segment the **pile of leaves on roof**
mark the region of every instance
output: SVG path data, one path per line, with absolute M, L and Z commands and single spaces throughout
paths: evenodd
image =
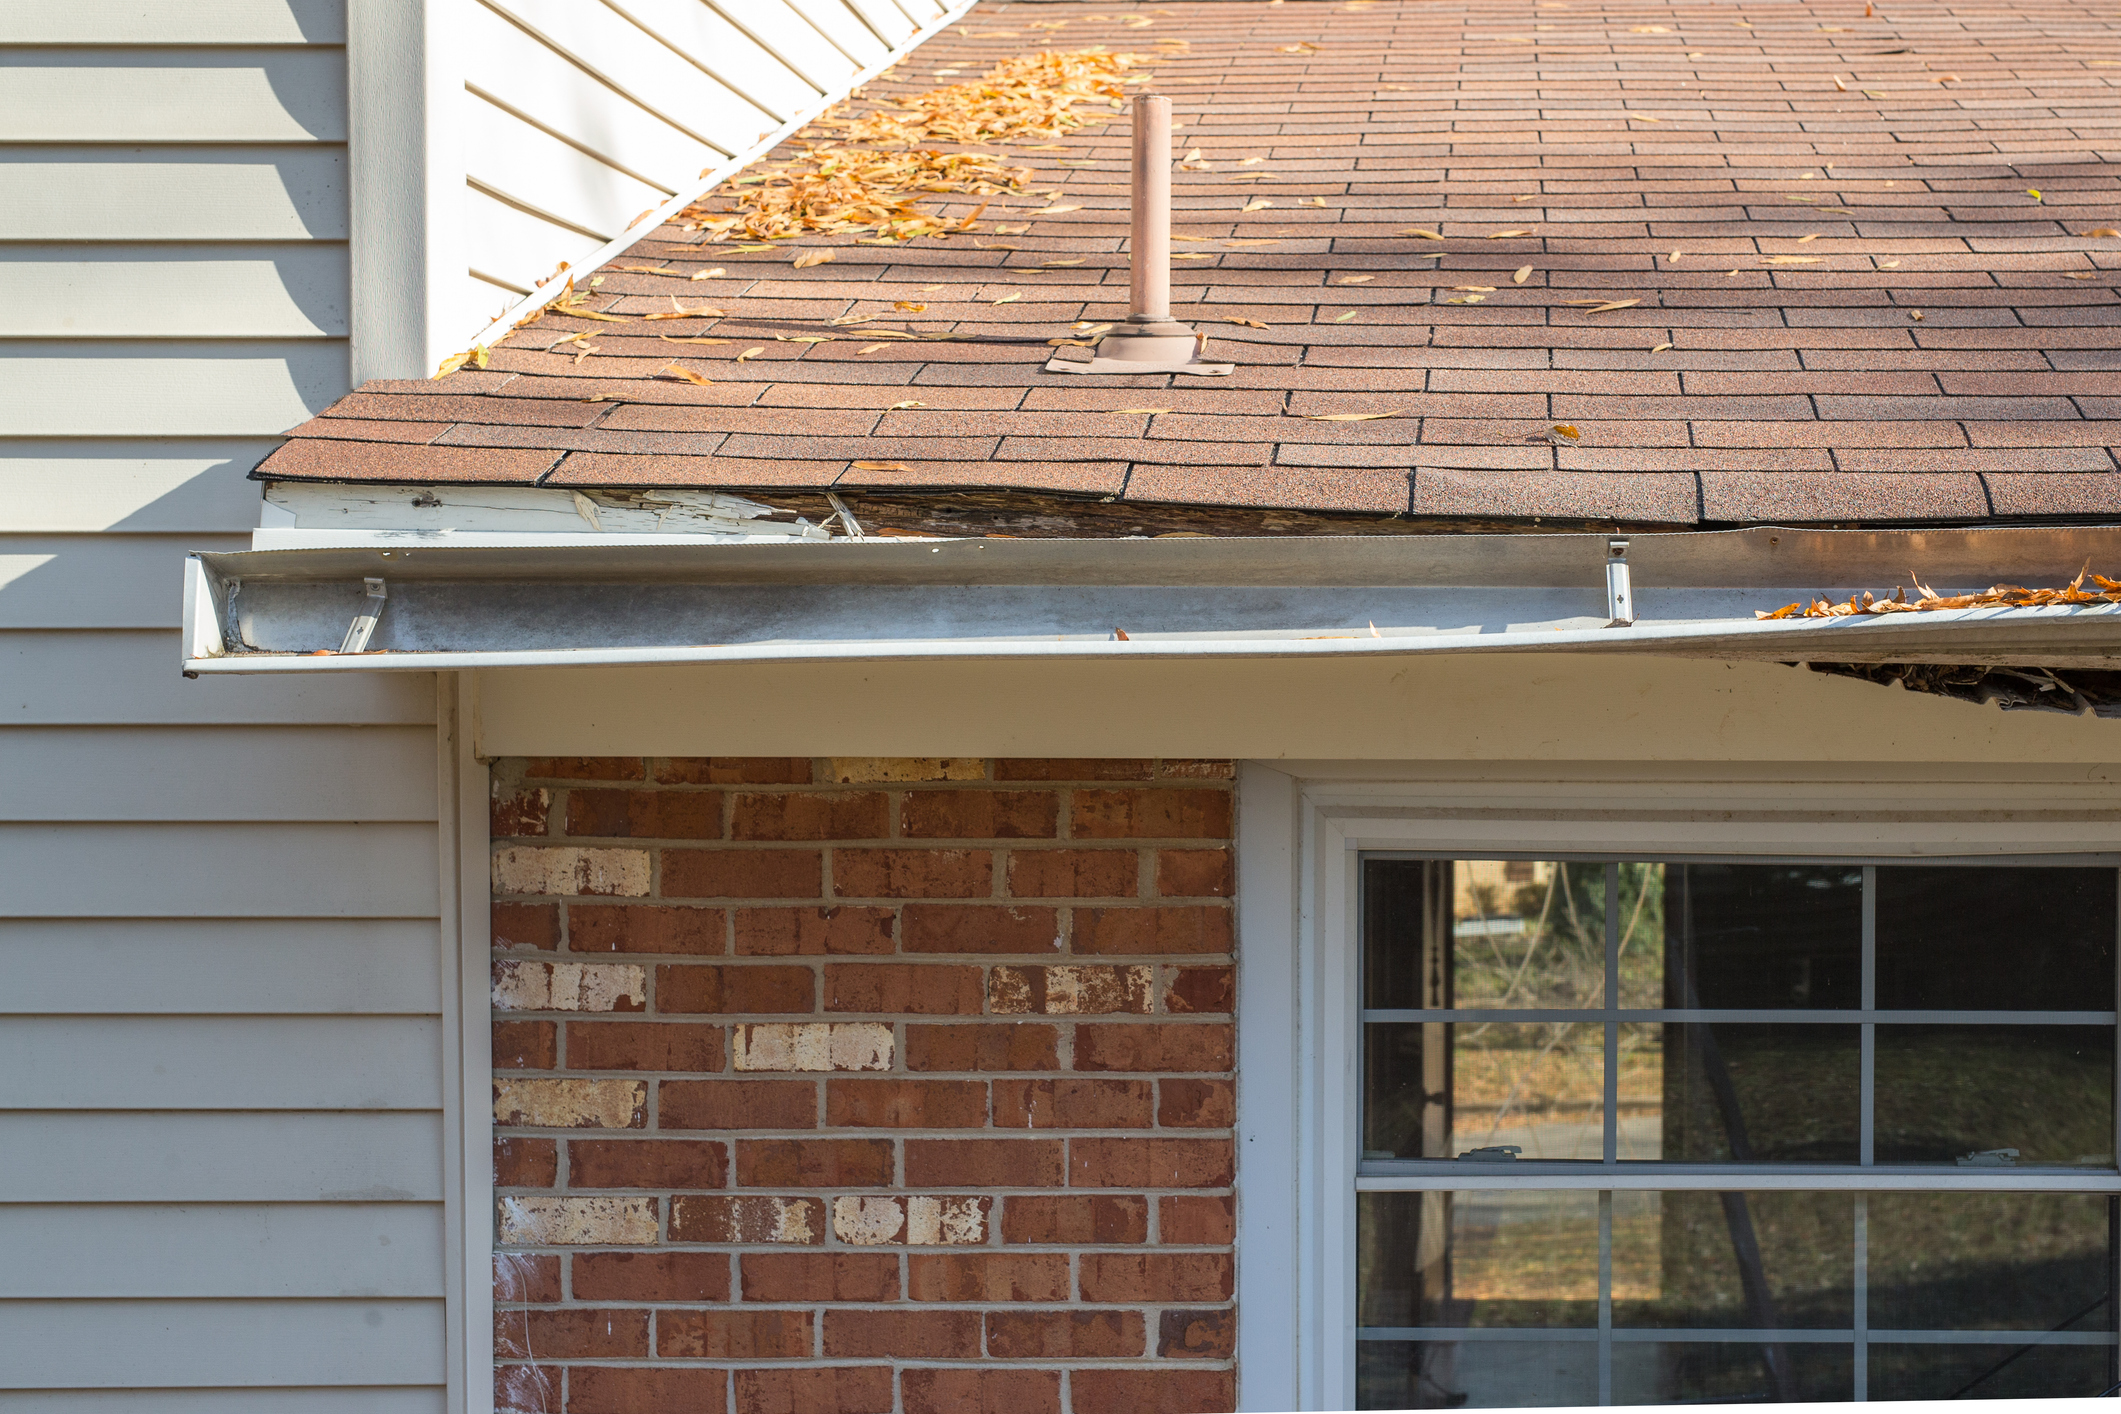
M 2031 589 L 2014 585 L 1996 585 L 1984 590 L 1946 596 L 1910 577 L 1920 597 L 1910 602 L 1904 588 L 1896 588 L 1891 597 L 1875 597 L 1868 591 L 1837 604 L 1823 599 L 1789 604 L 1773 611 L 1756 611 L 1756 619 L 1825 618 L 1982 607 L 2038 607 L 2121 602 L 2121 582 L 2089 572 L 2088 563 L 2067 586 L 2049 589 Z M 2098 586 L 2094 591 L 2083 588 L 2087 576 Z
M 1860 664 L 1810 662 L 1810 670 L 1828 675 L 1858 678 L 1882 685 L 1898 684 L 1906 690 L 1978 703 L 1994 703 L 2006 710 L 2041 710 L 2121 718 L 2121 672 L 2106 670 L 2069 670 L 2067 674 L 2037 667 L 1900 663 Z
M 717 214 L 703 204 L 687 209 L 680 219 L 719 242 L 737 233 L 760 239 L 784 239 L 812 232 L 832 234 L 875 232 L 880 239 L 903 239 L 970 229 L 980 210 L 956 222 L 923 212 L 918 202 L 926 194 L 990 197 L 1021 191 L 1033 172 L 987 153 L 953 153 L 912 145 L 937 140 L 960 144 L 1008 142 L 1020 138 L 1051 138 L 1099 119 L 1075 111 L 1080 103 L 1123 103 L 1129 70 L 1147 62 L 1147 56 L 1091 50 L 1021 56 L 999 64 L 979 79 L 914 95 L 853 119 L 820 118 L 814 127 L 842 129 L 841 138 L 812 144 L 799 157 L 767 165 L 725 183 L 714 196 L 734 203 L 735 212 Z

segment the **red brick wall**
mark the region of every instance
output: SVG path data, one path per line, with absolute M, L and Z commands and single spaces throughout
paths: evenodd
M 514 760 L 496 763 L 493 811 L 498 1393 L 502 1408 L 554 1414 L 1152 1414 L 1216 1414 L 1234 1407 L 1231 768 L 1223 761 L 646 758 Z

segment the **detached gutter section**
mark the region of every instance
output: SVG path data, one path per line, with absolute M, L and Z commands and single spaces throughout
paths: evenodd
M 524 544 L 437 545 L 412 535 L 377 543 L 192 555 L 185 566 L 183 667 L 187 675 L 686 663 L 1059 658 L 1243 659 L 1493 652 L 1597 652 L 1846 664 L 1915 663 L 2090 669 L 2121 668 L 2121 605 L 1962 609 L 1823 619 L 1756 620 L 1756 611 L 1906 585 L 1911 570 L 1942 593 L 2006 584 L 2063 585 L 2083 566 L 2121 566 L 2121 527 L 1824 531 L 1765 528 L 1631 537 L 1578 534 L 1119 540 L 742 539 L 718 543 Z

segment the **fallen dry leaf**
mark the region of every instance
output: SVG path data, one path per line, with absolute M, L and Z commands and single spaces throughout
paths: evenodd
M 1423 228 L 1408 228 L 1395 233 L 1401 235 L 1407 235 L 1422 239 L 1441 241 L 1445 239 L 1442 235 L 1435 231 Z
M 726 276 L 726 270 L 720 266 L 694 272 L 688 279 L 696 281 Z
M 1762 256 L 1762 263 L 1775 264 L 1799 264 L 1822 263 L 1826 257 L 1790 255 L 1785 255 Z
M 911 408 L 926 407 L 927 403 L 917 400 L 905 400 L 888 405 L 887 410 L 902 410 Z
M 1357 284 L 1371 282 L 1376 277 L 1369 275 L 1346 275 L 1338 278 L 1335 283 L 1342 284 Z
M 665 320 L 695 318 L 719 318 L 725 316 L 725 311 L 717 308 L 703 306 L 687 309 L 672 295 L 671 300 L 672 307 L 670 311 L 651 312 L 642 317 L 647 320 Z
M 892 346 L 886 343 L 877 343 L 864 346 L 857 350 L 858 354 L 869 354 L 886 348 Z
M 553 312 L 571 317 L 579 318 L 602 322 L 614 322 L 618 323 L 633 322 L 631 319 L 562 304 L 555 304 L 552 308 Z
M 1675 346 L 1669 342 L 1662 342 L 1653 346 L 1650 351 L 1652 354 L 1668 350 Z
M 2064 272 L 2064 278 L 2083 281 L 2097 278 L 2094 272 Z
M 1274 204 L 1271 200 L 1256 198 L 1241 208 L 1241 212 L 1250 212 L 1269 208 Z
M 1352 311 L 1336 316 L 1333 322 L 1346 322 L 1354 319 L 1356 316 L 1355 312 Z
M 676 273 L 665 268 L 635 265 L 622 265 L 608 268 L 614 272 L 637 273 L 646 273 L 664 275 Z
M 900 462 L 884 461 L 856 461 L 851 464 L 854 470 L 876 472 L 881 471 L 910 472 L 911 468 Z
M 900 300 L 894 302 L 893 309 L 899 311 L 918 313 L 926 311 L 928 307 L 925 303 Z
M 1896 259 L 1894 260 L 1882 260 L 1878 262 L 1879 268 L 1896 268 L 1902 263 Z
M 1183 252 L 1174 254 L 1171 258 L 1175 260 L 1206 260 L 1215 258 L 1210 254 L 1200 253 Z
M 1444 303 L 1454 305 L 1469 305 L 1485 301 L 1485 294 L 1470 294 L 1453 298 L 1446 299 Z
M 1531 234 L 1530 230 L 1513 228 L 1488 234 L 1488 239 L 1496 239 L 1522 237 Z
M 1576 443 L 1581 437 L 1580 429 L 1573 425 L 1563 424 L 1555 424 L 1550 427 L 1547 437 L 1557 445 L 1567 445 Z
M 1640 34 L 1661 34 L 1673 32 L 1667 27 L 1653 25 L 1649 26 L 1640 26 L 1632 28 L 1630 32 Z
M 1220 243 L 1227 248 L 1250 248 L 1275 245 L 1279 243 L 1278 239 L 1272 238 L 1259 238 L 1255 239 L 1230 239 L 1224 240 Z
M 657 371 L 657 377 L 671 377 L 696 385 L 706 386 L 712 384 L 710 380 L 674 362 Z
M 1584 310 L 1588 314 L 1596 314 L 1615 311 L 1626 308 L 1635 306 L 1641 303 L 1640 299 L 1632 298 L 1621 300 L 1605 302 Z
M 1036 211 L 1030 214 L 1037 215 L 1046 215 L 1063 214 L 1082 210 L 1081 205 L 1058 205 Z
M 657 335 L 659 339 L 669 342 L 703 345 L 724 345 L 735 342 L 733 339 L 718 337 Z
M 1497 287 L 1481 285 L 1457 285 L 1450 288 L 1455 291 L 1468 291 L 1482 293 L 1491 293 L 1496 291 Z
M 1021 293 L 1012 293 L 995 299 L 991 303 L 997 305 L 1015 301 L 1021 298 Z
M 1910 316 L 1911 320 L 1919 322 L 1925 320 L 1925 315 L 1920 311 L 1910 311 Z
M 1265 330 L 1272 327 L 1264 322 L 1236 316 L 1224 316 L 1224 321 L 1246 327 Z
M 1511 277 L 1513 284 L 1523 285 L 1533 272 L 1533 266 L 1527 265 L 1516 270 Z
M 1299 416 L 1309 420 L 1317 420 L 1343 422 L 1353 422 L 1388 419 L 1397 416 L 1397 412 L 1304 414 Z
M 1538 194 L 1530 194 L 1514 196 L 1511 199 L 1513 203 L 1520 203 L 1526 201 L 1537 199 Z
M 1649 123 L 1661 123 L 1663 119 L 1651 115 L 1632 114 L 1628 115 L 1631 120 Z
M 1818 239 L 1819 233 L 1809 233 L 1797 239 L 1796 243 L 1807 243 Z
M 1832 80 L 1837 91 L 1844 92 L 1848 91 L 1846 84 L 1839 76 L 1835 76 Z
M 1084 263 L 1084 258 L 1073 258 L 1069 259 L 1050 259 L 1040 262 L 1042 267 L 1063 267 L 1078 266 Z
M 1130 408 L 1107 410 L 1110 415 L 1158 415 L 1171 413 L 1172 409 L 1167 407 L 1151 407 L 1147 408 Z
M 2121 238 L 2121 232 L 2111 227 L 2098 227 L 2078 233 L 2081 238 Z
M 763 354 L 766 350 L 761 346 L 756 346 L 746 350 L 737 356 L 736 362 L 748 361 Z
M 802 269 L 831 261 L 835 258 L 835 254 L 831 249 L 818 250 L 814 249 L 800 252 L 794 257 L 792 264 L 794 269 Z
M 997 235 L 1010 235 L 1026 233 L 1029 229 L 1028 225 L 1009 226 L 997 224 L 994 229 Z

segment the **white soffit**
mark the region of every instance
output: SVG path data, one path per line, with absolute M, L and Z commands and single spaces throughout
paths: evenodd
M 703 544 L 601 544 L 437 545 L 410 534 L 392 544 L 197 554 L 186 561 L 186 672 L 283 672 L 705 662 L 1054 657 L 1223 658 L 1479 652 L 1622 652 L 1739 659 L 1954 663 L 2087 668 L 2121 666 L 2121 605 L 1957 609 L 1822 619 L 1758 620 L 1756 611 L 1907 586 L 1910 568 L 1942 595 L 2006 583 L 2048 588 L 2121 560 L 2121 527 L 1828 531 L 1766 528 L 1631 536 L 1632 624 L 1610 626 L 1608 535 L 1564 534 L 1124 540 L 751 539 Z

